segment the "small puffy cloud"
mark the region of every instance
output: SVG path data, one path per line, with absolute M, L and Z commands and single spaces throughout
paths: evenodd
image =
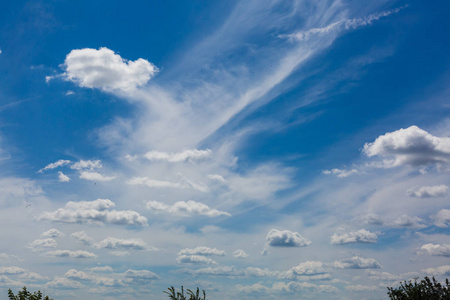
M 354 256 L 354 257 L 333 262 L 333 267 L 341 269 L 376 269 L 381 268 L 381 266 L 375 259 L 369 258 L 364 258 L 356 256 Z
M 151 201 L 147 202 L 146 207 L 149 209 L 156 211 L 162 211 L 167 212 L 174 215 L 180 216 L 203 215 L 210 217 L 228 216 L 232 215 L 224 211 L 220 211 L 216 209 L 211 208 L 205 204 L 191 200 L 187 201 L 179 201 L 171 205 L 167 205 L 163 203 L 155 201 Z
M 112 237 L 108 237 L 103 240 L 99 242 L 94 244 L 94 247 L 99 248 L 113 249 L 136 250 L 154 250 L 154 248 L 149 248 L 148 246 L 143 240 L 139 239 L 120 239 Z
M 156 274 L 148 270 L 136 270 L 128 269 L 127 271 L 122 274 L 127 278 L 133 279 L 133 281 L 149 281 L 161 278 Z
M 291 268 L 287 273 L 291 273 L 296 276 L 308 276 L 322 274 L 326 273 L 325 267 L 323 263 L 319 261 L 307 261 L 307 262 L 299 264 L 298 266 Z
M 338 169 L 334 168 L 336 169 L 326 170 L 322 171 L 323 174 L 327 174 L 327 175 L 331 174 L 335 175 L 340 178 L 344 178 L 349 176 L 353 174 L 357 174 L 359 172 L 355 169 L 347 170 Z
M 211 255 L 220 256 L 224 256 L 226 255 L 225 251 L 214 248 L 204 247 L 206 246 L 199 246 L 201 247 L 191 248 L 193 249 L 189 248 L 184 249 L 179 252 L 179 255 L 194 255 L 213 256 Z
M 193 271 L 188 272 L 194 275 L 202 275 L 221 276 L 230 276 L 237 275 L 237 274 L 233 267 L 229 266 L 221 266 L 217 267 L 210 267 L 198 269 Z
M 414 166 L 421 166 L 429 164 L 444 163 L 450 162 L 450 138 L 434 136 L 416 126 L 412 126 L 405 129 L 402 129 L 379 136 L 373 143 L 365 143 L 363 152 L 369 157 L 379 156 L 394 160 L 389 164 L 393 166 L 409 165 Z
M 85 231 L 80 231 L 78 232 L 72 233 L 71 236 L 75 239 L 81 242 L 86 245 L 91 245 L 94 241 L 93 239 L 89 237 Z
M 70 270 L 66 272 L 64 276 L 67 278 L 75 280 L 87 281 L 92 279 L 93 278 L 92 275 L 89 274 L 82 271 L 79 271 L 74 269 L 70 269 Z
M 76 259 L 83 258 L 95 258 L 98 256 L 94 254 L 94 253 L 86 251 L 80 250 L 73 251 L 69 250 L 56 250 L 54 251 L 50 251 L 46 253 L 48 256 L 63 257 L 78 258 Z
M 434 219 L 434 224 L 439 227 L 448 227 L 448 224 L 450 224 L 450 210 L 446 209 L 441 209 L 436 215 L 432 216 L 433 221 Z
M 65 160 L 61 159 L 54 163 L 51 163 L 46 166 L 38 171 L 40 173 L 42 173 L 44 171 L 53 169 L 67 165 L 71 163 L 71 161 L 69 160 Z
M 422 198 L 429 198 L 442 197 L 447 195 L 448 193 L 448 186 L 444 185 L 438 185 L 434 186 L 424 186 L 414 190 L 409 190 L 407 191 L 407 195 L 411 197 Z
M 95 272 L 104 273 L 113 272 L 113 269 L 109 266 L 104 266 L 102 267 L 94 267 L 89 269 L 90 271 Z
M 209 149 L 203 150 L 191 149 L 193 150 L 187 150 L 180 152 L 176 153 L 172 153 L 156 151 L 152 151 L 145 153 L 144 157 L 151 161 L 157 161 L 180 162 L 194 162 L 205 159 L 210 158 L 213 152 Z
M 402 215 L 391 223 L 390 225 L 396 227 L 402 227 L 419 228 L 423 228 L 427 227 L 424 220 L 418 217 L 413 217 L 406 215 Z
M 65 69 L 64 78 L 75 83 L 81 87 L 95 88 L 110 92 L 115 91 L 130 92 L 134 90 L 138 87 L 144 85 L 156 74 L 158 70 L 153 64 L 146 60 L 141 58 L 134 61 L 127 61 L 111 50 L 103 47 L 98 50 L 89 48 L 72 50 L 66 57 L 64 64 Z
M 184 264 L 217 264 L 217 262 L 211 259 L 204 256 L 198 255 L 179 255 L 177 258 L 177 263 Z
M 70 168 L 76 170 L 83 170 L 92 171 L 96 169 L 102 168 L 102 165 L 100 160 L 81 160 L 71 165 Z
M 189 188 L 189 186 L 176 182 L 175 182 L 160 180 L 151 179 L 146 177 L 132 177 L 127 183 L 131 185 L 141 185 L 153 188 L 181 188 L 181 189 L 185 188 Z
M 345 233 L 339 233 L 341 234 L 335 233 L 331 238 L 331 244 L 339 245 L 351 243 L 376 243 L 378 237 L 376 233 L 373 233 L 364 229 L 362 229 L 357 231 Z
M 115 179 L 117 177 L 113 176 L 106 176 L 101 174 L 97 172 L 87 171 L 81 171 L 80 174 L 79 178 L 92 181 L 110 181 Z
M 233 252 L 233 257 L 238 258 L 244 259 L 245 258 L 249 257 L 249 256 L 244 250 L 240 249 L 237 250 Z
M 15 255 L 13 255 L 5 253 L 0 253 L 0 262 L 8 261 L 13 260 L 22 260 L 21 258 Z
M 369 213 L 358 218 L 357 217 L 357 221 L 358 221 L 364 225 L 383 225 L 384 223 L 383 219 L 378 215 Z
M 430 275 L 434 276 L 438 276 L 442 275 L 446 276 L 450 276 L 450 265 L 443 265 L 436 268 L 429 268 L 422 270 L 424 272 Z
M 271 290 L 271 289 L 259 283 L 258 283 L 251 285 L 247 286 L 241 285 L 240 284 L 236 285 L 237 290 L 241 293 L 252 294 L 266 294 L 272 291 Z
M 282 231 L 282 230 L 273 229 L 269 231 L 266 237 L 267 245 L 274 247 L 304 247 L 310 245 L 312 242 L 302 236 L 297 232 L 293 232 L 286 230 Z
M 292 281 L 287 283 L 283 282 L 277 282 L 273 284 L 272 289 L 276 291 L 289 292 L 314 292 L 329 293 L 333 293 L 340 292 L 338 291 L 340 290 L 333 286 L 329 285 L 318 285 L 307 282 L 300 282 Z
M 48 280 L 49 278 L 45 276 L 43 276 L 37 273 L 31 272 L 27 272 L 29 273 L 26 273 L 19 275 L 19 277 L 21 280 L 30 281 L 41 281 Z
M 392 273 L 384 272 L 379 272 L 371 270 L 366 270 L 366 272 L 368 275 L 370 279 L 384 281 L 397 281 L 401 279 L 400 276 L 391 274 Z
M 267 277 L 274 276 L 278 274 L 278 272 L 271 271 L 267 269 L 263 269 L 256 267 L 248 267 L 243 271 L 243 275 L 247 277 Z
M 442 244 L 433 244 L 429 243 L 431 244 L 426 244 L 421 247 L 417 252 L 418 254 L 422 254 L 434 256 L 441 256 L 450 257 L 450 245 Z
M 85 287 L 80 282 L 76 281 L 63 277 L 59 277 L 55 276 L 55 278 L 50 282 L 46 284 L 46 286 L 57 289 L 66 290 L 70 290 L 79 289 Z
M 65 234 L 58 230 L 54 228 L 51 229 L 41 234 L 41 237 L 46 238 L 56 238 L 65 236 Z
M 23 287 L 25 284 L 22 282 L 13 280 L 8 277 L 9 276 L 0 275 L 0 286 L 5 287 L 9 287 L 7 288 L 14 287 Z
M 58 173 L 58 181 L 61 182 L 68 182 L 70 181 L 70 177 L 69 177 L 61 172 L 60 170 Z
M 0 274 L 3 275 L 14 275 L 23 274 L 27 272 L 25 269 L 19 267 L 13 266 L 11 267 L 0 267 Z
M 355 292 L 360 292 L 375 291 L 380 289 L 380 287 L 378 286 L 374 286 L 356 285 L 347 285 L 345 288 L 350 291 Z
M 28 248 L 34 251 L 39 251 L 45 248 L 55 248 L 57 245 L 57 243 L 55 239 L 51 238 L 46 238 L 48 239 L 38 239 L 28 244 Z
M 111 200 L 107 199 L 98 199 L 94 201 L 85 201 L 73 202 L 71 201 L 67 202 L 64 208 L 60 208 L 53 212 L 44 212 L 36 219 L 41 220 L 46 220 L 55 222 L 72 223 L 81 223 L 85 222 L 90 223 L 109 223 L 118 225 L 139 226 L 147 226 L 147 218 L 134 211 L 129 210 L 125 211 L 108 210 L 116 205 Z

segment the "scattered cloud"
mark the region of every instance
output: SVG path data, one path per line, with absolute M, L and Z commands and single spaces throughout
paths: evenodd
M 327 175 L 331 174 L 335 175 L 339 178 L 344 178 L 350 176 L 350 175 L 359 173 L 356 169 L 346 170 L 339 169 L 335 168 L 336 169 L 326 170 L 322 171 L 323 174 L 327 174 Z
M 423 228 L 427 227 L 424 220 L 418 217 L 413 217 L 406 215 L 402 215 L 392 222 L 390 225 L 396 227 L 402 227 L 419 228 Z
M 333 286 L 329 285 L 318 285 L 307 282 L 300 282 L 292 281 L 287 283 L 283 282 L 277 282 L 273 284 L 272 289 L 277 291 L 288 292 L 307 292 L 305 291 L 314 292 L 327 293 L 331 293 L 340 292 L 338 291 L 340 290 Z
M 249 257 L 249 256 L 244 250 L 240 249 L 237 250 L 233 252 L 233 257 L 238 258 L 244 259 L 245 258 Z
M 215 256 L 224 256 L 226 255 L 225 251 L 217 249 L 218 248 L 211 248 L 203 246 L 199 246 L 201 247 L 191 248 L 193 249 L 188 248 L 184 249 L 179 252 L 179 255 L 192 255 Z
M 81 171 L 80 174 L 79 178 L 88 180 L 93 181 L 110 181 L 115 179 L 117 177 L 113 176 L 105 176 L 97 172 L 85 171 Z
M 72 290 L 79 289 L 84 287 L 82 283 L 63 277 L 61 277 L 55 276 L 53 280 L 45 285 L 48 287 L 64 290 Z
M 99 242 L 94 244 L 94 247 L 99 248 L 113 249 L 136 250 L 156 250 L 153 248 L 148 246 L 143 240 L 139 239 L 121 239 L 112 237 L 108 237 L 103 240 Z
M 335 233 L 331 238 L 331 244 L 339 245 L 351 243 L 376 243 L 378 237 L 376 233 L 373 233 L 364 229 L 362 229 L 357 231 L 345 233 Z
M 80 258 L 95 258 L 98 256 L 94 254 L 94 253 L 86 251 L 80 250 L 73 251 L 69 250 L 57 250 L 53 251 L 50 251 L 46 253 L 47 255 L 52 256 L 61 257 Z
M 407 5 L 401 7 L 381 12 L 369 15 L 369 16 L 362 18 L 356 18 L 348 20 L 345 23 L 345 28 L 348 29 L 355 29 L 359 27 L 370 25 L 375 21 L 377 21 L 382 18 L 397 13 L 403 9 L 407 7 Z
M 71 163 L 71 161 L 69 160 L 65 160 L 61 159 L 54 163 L 51 163 L 46 166 L 38 171 L 40 173 L 42 173 L 44 171 L 53 169 L 67 165 Z
M 293 232 L 286 230 L 280 231 L 282 230 L 273 229 L 269 231 L 266 237 L 266 240 L 269 246 L 276 247 L 304 247 L 310 245 L 312 242 L 302 236 L 297 232 Z
M 69 177 L 61 172 L 60 170 L 58 173 L 58 180 L 61 182 L 68 182 L 70 181 L 70 177 Z
M 62 232 L 54 228 L 51 229 L 41 234 L 41 237 L 46 238 L 56 238 L 65 236 L 66 235 Z
M 66 80 L 71 81 L 81 87 L 100 89 L 109 92 L 115 91 L 130 92 L 141 86 L 145 85 L 159 70 L 153 64 L 144 59 L 140 58 L 134 61 L 127 61 L 111 50 L 103 47 L 98 50 L 89 48 L 73 50 L 67 55 L 64 64 L 65 72 L 63 76 Z
M 78 232 L 72 233 L 71 236 L 75 239 L 81 242 L 86 245 L 90 245 L 95 241 L 90 237 L 89 237 L 85 231 L 80 231 Z
M 176 153 L 172 153 L 156 151 L 152 151 L 145 153 L 144 157 L 151 161 L 158 161 L 179 162 L 194 162 L 206 159 L 211 157 L 212 153 L 211 149 L 202 150 L 192 149 Z
M 354 256 L 354 257 L 333 262 L 333 267 L 341 269 L 376 269 L 381 268 L 381 266 L 375 259 L 369 258 L 364 258 L 356 256 Z
M 442 244 L 433 244 L 429 243 L 431 244 L 426 244 L 421 247 L 418 251 L 417 254 L 422 254 L 434 256 L 441 256 L 450 257 L 450 245 Z
M 205 204 L 190 200 L 186 202 L 184 201 L 179 201 L 171 205 L 167 205 L 163 203 L 155 201 L 150 201 L 146 203 L 146 208 L 151 210 L 158 211 L 163 211 L 169 213 L 173 215 L 181 216 L 202 215 L 209 216 L 207 217 L 232 216 L 229 213 L 215 209 L 211 208 Z
M 51 238 L 47 238 L 45 239 L 38 239 L 28 244 L 28 248 L 34 251 L 38 251 L 42 250 L 46 248 L 55 248 L 57 245 L 57 243 L 55 239 Z
M 150 281 L 158 279 L 160 279 L 160 277 L 156 274 L 148 270 L 136 270 L 128 269 L 127 271 L 123 273 L 125 277 L 132 279 L 134 281 Z
M 422 198 L 428 198 L 443 197 L 447 195 L 448 193 L 448 186 L 444 185 L 438 185 L 434 186 L 424 186 L 414 190 L 409 190 L 407 191 L 407 195 L 411 197 Z
M 357 284 L 359 285 L 348 285 L 345 287 L 347 291 L 348 290 L 354 292 L 360 292 L 375 291 L 380 289 L 380 287 L 378 286 L 371 286 L 361 285 Z
M 94 267 L 89 269 L 90 271 L 95 272 L 104 273 L 113 272 L 113 269 L 109 266 L 104 266 L 102 267 Z
M 281 277 L 293 278 L 291 277 L 293 276 L 311 276 L 323 274 L 327 273 L 324 263 L 320 261 L 307 261 L 296 266 L 287 271 L 285 274 L 281 275 Z
M 450 224 L 450 210 L 446 209 L 441 209 L 436 215 L 432 216 L 433 221 L 434 219 L 434 224 L 438 227 L 443 227 L 441 228 L 448 227 L 448 224 Z
M 429 275 L 435 276 L 439 276 L 443 275 L 446 276 L 450 276 L 450 265 L 443 265 L 436 268 L 429 268 L 422 270 L 424 272 L 428 274 Z
M 184 179 L 177 182 L 170 181 L 164 180 L 159 180 L 151 179 L 147 177 L 132 177 L 127 183 L 131 185 L 137 185 L 146 186 L 152 188 L 165 188 L 188 189 L 192 189 L 197 190 L 201 192 L 205 192 L 209 189 L 202 184 L 196 184 Z
M 179 255 L 177 258 L 177 263 L 183 264 L 181 263 L 194 264 L 217 264 L 217 262 L 211 259 L 204 256 L 198 255 Z
M 8 267 L 2 267 L 4 266 L 0 267 L 0 274 L 3 275 L 13 275 L 22 274 L 28 272 L 24 269 L 19 267 L 14 266 Z
M 70 168 L 76 170 L 81 170 L 92 171 L 96 169 L 102 168 L 102 165 L 100 160 L 81 160 L 71 165 Z

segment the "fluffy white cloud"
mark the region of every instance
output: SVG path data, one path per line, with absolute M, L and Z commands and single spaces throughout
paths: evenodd
M 0 274 L 3 275 L 14 275 L 26 273 L 26 270 L 22 268 L 13 266 L 11 267 L 0 267 Z
M 331 238 L 331 244 L 339 245 L 343 244 L 352 243 L 376 243 L 377 241 L 377 234 L 371 232 L 364 229 L 359 230 L 354 232 L 343 233 L 339 233 L 341 234 L 335 233 Z
M 98 199 L 94 201 L 85 201 L 73 202 L 71 201 L 67 202 L 64 208 L 60 208 L 53 212 L 43 212 L 38 218 L 38 220 L 45 220 L 57 222 L 72 223 L 79 223 L 86 222 L 90 223 L 94 222 L 101 223 L 108 223 L 120 225 L 126 225 L 147 226 L 147 218 L 134 211 L 129 210 L 125 211 L 107 210 L 115 205 L 110 199 Z
M 21 280 L 30 281 L 41 281 L 48 280 L 48 277 L 40 275 L 40 274 L 32 272 L 27 272 L 29 273 L 26 273 L 19 275 L 19 277 Z
M 82 87 L 103 89 L 105 91 L 120 91 L 129 92 L 147 83 L 150 79 L 158 70 L 153 64 L 144 59 L 140 58 L 134 61 L 127 61 L 111 50 L 107 48 L 101 48 L 98 50 L 89 48 L 85 48 L 71 51 L 66 57 L 64 65 L 65 69 L 64 77 Z
M 290 292 L 295 292 L 308 291 L 312 292 L 331 293 L 340 292 L 338 291 L 340 290 L 333 286 L 329 285 L 318 285 L 306 282 L 298 282 L 292 281 L 287 283 L 283 282 L 277 282 L 273 284 L 272 289 L 277 291 Z
M 208 187 L 201 183 L 194 183 L 188 180 L 184 179 L 180 180 L 176 182 L 164 180 L 159 180 L 151 179 L 147 177 L 132 177 L 127 183 L 131 185 L 138 185 L 145 186 L 153 188 L 165 188 L 188 189 L 192 189 L 197 190 L 201 192 L 205 192 L 208 191 Z
M 441 209 L 436 215 L 432 216 L 433 221 L 434 219 L 434 224 L 439 227 L 448 227 L 448 225 L 450 222 L 450 210 L 446 209 Z
M 199 255 L 179 255 L 177 258 L 177 263 L 183 264 L 181 263 L 194 264 L 217 264 L 217 262 L 209 258 Z
M 435 163 L 446 163 L 450 162 L 450 138 L 442 137 L 436 137 L 421 129 L 416 126 L 412 126 L 405 129 L 402 129 L 379 136 L 373 143 L 365 143 L 363 151 L 368 157 L 379 156 L 389 158 L 394 158 L 390 165 L 393 166 L 408 165 L 417 166 Z
M 110 181 L 115 179 L 117 177 L 113 176 L 105 176 L 97 172 L 87 171 L 81 171 L 80 174 L 79 178 L 92 181 Z
M 234 252 L 233 251 L 233 255 L 235 258 L 239 258 L 243 259 L 249 257 L 249 255 L 244 251 L 245 250 L 239 249 Z
M 443 265 L 436 268 L 429 268 L 422 270 L 424 272 L 428 274 L 433 276 L 437 276 L 441 275 L 450 276 L 450 265 Z
M 299 264 L 298 266 L 291 268 L 288 272 L 288 273 L 292 273 L 293 275 L 300 276 L 304 275 L 308 276 L 322 274 L 326 273 L 326 271 L 323 263 L 319 261 L 307 261 L 307 262 Z
M 224 256 L 226 255 L 225 251 L 214 248 L 204 247 L 206 246 L 199 246 L 201 247 L 191 248 L 187 248 L 182 250 L 177 254 L 182 255 L 196 255 L 213 256 L 211 255 L 220 256 Z
M 246 277 L 267 277 L 274 276 L 278 274 L 278 272 L 271 271 L 267 269 L 263 269 L 256 267 L 248 267 L 243 271 L 243 275 Z
M 58 230 L 54 228 L 51 229 L 41 234 L 41 237 L 48 238 L 56 238 L 65 236 L 65 234 Z
M 395 220 L 390 224 L 389 225 L 396 227 L 404 227 L 419 228 L 423 228 L 427 227 L 424 220 L 418 217 L 413 217 L 405 215 L 402 215 Z
M 427 198 L 442 197 L 447 195 L 448 193 L 448 186 L 444 185 L 438 185 L 434 186 L 424 186 L 414 190 L 409 190 L 407 191 L 407 195 L 411 197 L 423 198 Z
M 71 235 L 73 238 L 81 242 L 86 245 L 91 245 L 94 241 L 93 239 L 89 237 L 85 231 L 81 231 L 71 234 Z
M 57 243 L 55 239 L 51 238 L 46 238 L 48 239 L 38 239 L 28 244 L 28 248 L 34 251 L 38 251 L 43 249 L 44 248 L 55 248 L 57 245 Z
M 441 256 L 450 257 L 450 245 L 442 244 L 433 244 L 429 243 L 431 244 L 426 244 L 421 247 L 418 251 L 418 254 L 423 254 L 435 256 Z
M 312 242 L 302 236 L 297 232 L 293 232 L 286 230 L 283 231 L 275 229 L 269 231 L 266 237 L 267 245 L 274 247 L 304 247 L 310 245 Z
M 63 160 L 61 159 L 54 163 L 51 163 L 46 166 L 38 171 L 40 173 L 41 173 L 46 170 L 50 170 L 53 169 L 70 164 L 72 162 L 69 160 Z
M 155 201 L 150 201 L 146 203 L 146 208 L 157 211 L 164 211 L 169 213 L 173 215 L 182 216 L 200 215 L 204 215 L 209 217 L 232 216 L 229 213 L 215 209 L 211 208 L 205 204 L 191 200 L 187 201 L 179 201 L 171 205 L 167 205 L 163 203 Z
M 105 266 L 101 267 L 94 267 L 89 269 L 90 271 L 95 272 L 113 272 L 113 269 L 109 266 Z
M 98 248 L 115 249 L 136 250 L 154 250 L 154 248 L 150 248 L 143 240 L 139 239 L 120 239 L 112 237 L 108 237 L 103 240 L 99 242 L 94 244 L 94 247 Z
M 125 276 L 125 277 L 133 279 L 135 281 L 148 281 L 157 279 L 161 278 L 158 275 L 148 270 L 136 270 L 128 269 L 127 271 L 122 274 Z
M 366 272 L 368 275 L 370 279 L 384 281 L 396 281 L 401 280 L 401 276 L 390 274 L 392 273 L 384 272 L 379 272 L 371 270 L 366 270 Z
M 47 255 L 52 256 L 61 257 L 80 258 L 95 258 L 98 256 L 94 254 L 94 253 L 86 251 L 80 250 L 73 251 L 69 250 L 57 250 L 53 251 L 50 251 L 46 253 Z
M 357 285 L 347 285 L 345 288 L 350 291 L 354 292 L 371 291 L 375 291 L 380 289 L 381 288 L 377 286 L 373 286 Z
M 156 151 L 152 151 L 148 152 L 144 155 L 148 160 L 153 161 L 158 161 L 179 162 L 185 162 L 187 161 L 194 162 L 205 159 L 211 157 L 212 153 L 211 149 L 202 150 L 192 149 L 176 153 L 172 153 Z
M 329 175 L 330 174 L 331 174 L 335 175 L 340 178 L 344 178 L 349 176 L 353 174 L 357 174 L 359 172 L 355 169 L 348 170 L 336 169 L 337 168 L 329 170 L 325 170 L 321 173 Z
M 381 268 L 381 266 L 375 259 L 369 258 L 364 258 L 356 256 L 354 256 L 354 257 L 337 261 L 334 262 L 333 265 L 335 268 L 346 269 L 374 269 Z
M 80 170 L 85 170 L 92 171 L 96 169 L 102 168 L 102 165 L 100 160 L 81 160 L 75 163 L 70 166 L 71 169 Z
M 61 172 L 60 170 L 58 173 L 58 180 L 61 182 L 68 182 L 70 181 L 70 177 L 69 177 Z
M 249 286 L 239 285 L 241 284 L 236 285 L 237 290 L 241 293 L 252 294 L 259 293 L 257 294 L 262 294 L 262 293 L 266 294 L 272 291 L 271 290 L 271 289 L 259 283 L 254 284 Z
M 89 274 L 85 272 L 76 270 L 74 269 L 70 269 L 70 270 L 66 272 L 64 276 L 67 278 L 75 280 L 90 280 L 93 278 L 92 275 Z
M 211 267 L 198 269 L 193 271 L 188 272 L 194 275 L 203 275 L 222 276 L 230 276 L 237 275 L 237 274 L 233 267 L 229 266 L 221 266 L 217 267 Z
M 70 290 L 83 288 L 83 285 L 79 282 L 63 277 L 54 276 L 56 277 L 50 282 L 46 284 L 46 286 L 57 289 L 66 290 Z

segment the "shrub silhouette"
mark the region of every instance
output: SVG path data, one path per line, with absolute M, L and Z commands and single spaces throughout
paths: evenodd
M 36 292 L 32 293 L 24 286 L 21 291 L 19 291 L 15 296 L 11 289 L 8 289 L 8 298 L 11 300 L 54 300 L 46 296 L 43 299 L 43 294 L 39 290 Z
M 184 295 L 184 289 L 182 285 L 181 288 L 181 294 L 180 292 L 176 292 L 175 288 L 172 286 L 167 290 L 169 291 L 164 291 L 164 293 L 168 294 L 170 299 L 172 300 L 205 300 L 206 298 L 206 294 L 204 290 L 202 290 L 203 294 L 203 299 L 200 295 L 200 292 L 198 286 L 195 294 L 191 289 L 187 289 L 187 295 L 190 296 L 189 299 Z
M 408 282 L 404 281 L 400 286 L 396 288 L 388 287 L 388 295 L 390 299 L 395 300 L 450 300 L 450 288 L 449 281 L 447 278 L 444 285 L 436 281 L 433 276 L 431 281 L 430 278 L 426 277 L 418 283 L 417 278 Z

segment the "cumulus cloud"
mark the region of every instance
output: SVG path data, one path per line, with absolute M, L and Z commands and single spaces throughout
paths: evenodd
M 124 225 L 147 226 L 147 218 L 134 211 L 129 210 L 125 211 L 108 210 L 116 205 L 111 200 L 107 199 L 98 199 L 94 201 L 83 201 L 75 202 L 71 201 L 67 202 L 64 208 L 60 208 L 53 212 L 43 212 L 38 218 L 38 220 L 46 220 L 55 222 L 72 223 L 81 223 L 85 222 L 90 223 L 108 223 L 120 225 Z
M 364 258 L 356 256 L 354 256 L 354 257 L 333 262 L 333 267 L 341 269 L 376 269 L 381 268 L 381 266 L 375 259 L 369 258 Z
M 99 242 L 94 244 L 94 247 L 99 248 L 114 249 L 137 250 L 155 250 L 155 249 L 148 246 L 143 240 L 139 239 L 120 239 L 112 237 L 108 237 L 103 240 Z
M 385 223 L 381 217 L 379 215 L 370 213 L 357 218 L 357 221 L 363 224 L 364 225 L 382 225 Z
M 70 177 L 69 177 L 61 172 L 60 170 L 58 173 L 58 180 L 61 182 L 68 182 L 70 181 Z
M 277 282 L 273 284 L 272 289 L 276 291 L 291 292 L 295 292 L 308 291 L 312 292 L 331 293 L 340 292 L 338 291 L 340 290 L 333 286 L 329 285 L 318 285 L 307 282 L 300 282 L 292 281 L 287 283 L 283 282 Z
M 312 242 L 302 236 L 297 232 L 293 232 L 286 230 L 283 231 L 275 229 L 269 231 L 266 237 L 266 245 L 263 251 L 263 255 L 267 253 L 267 246 L 276 247 L 304 247 L 310 245 Z
M 46 238 L 48 239 L 38 239 L 28 244 L 28 248 L 34 251 L 38 251 L 43 249 L 46 248 L 55 248 L 57 245 L 57 243 L 55 239 L 51 238 Z
M 375 291 L 381 288 L 377 286 L 373 286 L 357 285 L 347 285 L 345 288 L 350 291 L 355 292 L 371 291 Z
M 217 264 L 217 262 L 209 258 L 199 255 L 179 255 L 177 258 L 177 263 L 183 264 L 181 263 L 194 264 Z
M 419 228 L 423 228 L 427 227 L 424 220 L 418 217 L 413 217 L 406 215 L 402 215 L 395 220 L 390 224 L 389 225 L 396 227 L 402 227 Z
M 102 267 L 94 267 L 89 269 L 90 271 L 95 272 L 99 272 L 104 273 L 109 272 L 113 272 L 113 269 L 109 266 L 104 266 Z
M 53 169 L 70 164 L 72 162 L 69 160 L 65 160 L 61 159 L 54 163 L 51 163 L 46 166 L 38 171 L 40 173 L 42 173 L 44 171 Z
M 179 201 L 171 205 L 167 205 L 163 203 L 155 201 L 151 201 L 147 202 L 146 207 L 149 209 L 156 211 L 163 211 L 169 213 L 173 215 L 181 216 L 202 215 L 209 216 L 207 217 L 232 216 L 229 213 L 215 209 L 211 208 L 205 204 L 190 200 L 188 201 Z
M 110 92 L 115 91 L 130 92 L 141 86 L 145 85 L 159 70 L 153 64 L 144 59 L 140 58 L 134 61 L 127 61 L 111 50 L 103 47 L 98 50 L 89 48 L 72 50 L 66 57 L 64 64 L 65 70 L 63 77 L 68 80 L 73 82 L 81 87 L 91 88 L 95 88 Z
M 202 184 L 194 183 L 184 179 L 180 181 L 176 182 L 164 180 L 159 180 L 151 179 L 147 177 L 132 177 L 127 183 L 131 185 L 138 185 L 145 186 L 153 188 L 165 188 L 188 189 L 194 189 L 199 191 L 204 192 L 208 191 L 208 187 Z
M 346 170 L 339 169 L 335 168 L 336 169 L 326 170 L 322 171 L 323 174 L 327 174 L 327 175 L 331 174 L 335 175 L 340 178 L 344 178 L 349 176 L 353 174 L 357 174 L 358 172 L 356 169 Z
M 53 280 L 50 282 L 46 284 L 46 286 L 57 289 L 66 290 L 71 290 L 76 289 L 83 288 L 83 285 L 79 282 L 63 277 L 61 277 L 55 276 Z
M 54 228 L 51 229 L 41 234 L 41 237 L 48 238 L 56 238 L 65 236 L 65 234 L 58 230 Z
M 12 267 L 0 267 L 0 274 L 3 275 L 16 275 L 26 273 L 26 270 L 22 268 L 14 266 L 10 266 Z
M 149 281 L 161 278 L 156 274 L 148 270 L 136 270 L 128 269 L 127 271 L 123 273 L 124 276 L 128 278 L 132 279 L 135 281 Z
M 202 275 L 221 276 L 230 276 L 237 275 L 237 274 L 233 267 L 229 266 L 221 266 L 217 267 L 211 267 L 203 268 L 195 270 L 188 272 L 194 275 Z
M 93 239 L 89 237 L 85 231 L 80 231 L 78 232 L 72 233 L 71 236 L 75 239 L 81 242 L 86 245 L 91 245 L 94 241 Z
M 234 252 L 233 251 L 233 255 L 235 258 L 239 258 L 243 259 L 249 257 L 249 255 L 244 251 L 245 250 L 239 249 Z
M 225 251 L 214 248 L 204 247 L 206 246 L 199 246 L 201 247 L 192 248 L 188 248 L 184 249 L 179 252 L 179 255 L 195 255 L 214 256 L 212 255 L 219 256 L 224 256 L 226 255 Z
M 80 258 L 95 258 L 98 256 L 94 254 L 94 253 L 86 251 L 80 250 L 73 251 L 69 250 L 54 250 L 56 251 L 51 251 L 47 252 L 47 255 L 52 256 L 61 257 Z
M 414 190 L 409 190 L 407 191 L 407 195 L 411 197 L 422 198 L 429 198 L 442 197 L 447 195 L 448 193 L 448 186 L 444 185 L 438 185 L 434 186 L 424 186 Z
M 297 276 L 309 276 L 322 274 L 326 273 L 325 267 L 323 263 L 319 261 L 308 261 L 303 263 L 302 263 L 297 266 L 290 269 L 287 273 L 290 274 Z
M 403 165 L 420 166 L 431 164 L 448 163 L 450 160 L 450 138 L 434 136 L 416 126 L 412 126 L 405 129 L 402 129 L 379 136 L 373 143 L 365 143 L 363 151 L 368 157 L 380 156 L 392 160 L 389 164 L 391 166 L 399 166 Z
M 180 162 L 184 162 L 188 161 L 190 162 L 194 162 L 208 158 L 210 158 L 213 152 L 209 149 L 203 150 L 192 149 L 176 153 L 172 153 L 156 151 L 152 151 L 145 153 L 144 157 L 151 161 L 157 161 Z
M 64 276 L 67 278 L 75 280 L 86 280 L 84 281 L 90 280 L 93 278 L 92 275 L 89 274 L 85 272 L 76 270 L 74 269 L 70 269 L 70 270 L 66 272 Z
M 110 181 L 116 178 L 115 176 L 105 176 L 97 172 L 87 171 L 81 171 L 80 174 L 79 178 L 92 181 Z
M 434 256 L 441 256 L 450 257 L 450 245 L 442 244 L 433 244 L 429 243 L 431 244 L 426 244 L 421 247 L 418 251 L 417 253 L 420 254 L 424 254 Z
M 339 245 L 343 244 L 354 243 L 376 243 L 378 238 L 377 234 L 371 232 L 364 229 L 362 229 L 357 231 L 345 233 L 335 233 L 331 238 L 331 244 Z
M 100 160 L 81 160 L 71 165 L 70 168 L 76 170 L 83 170 L 92 171 L 96 169 L 102 168 L 102 165 Z
M 430 275 L 435 276 L 445 275 L 446 276 L 450 276 L 450 265 L 443 265 L 436 268 L 429 268 L 422 270 L 424 272 Z
M 450 222 L 450 210 L 446 209 L 441 209 L 436 215 L 432 216 L 433 221 L 434 219 L 434 224 L 439 227 L 448 227 L 448 225 Z

